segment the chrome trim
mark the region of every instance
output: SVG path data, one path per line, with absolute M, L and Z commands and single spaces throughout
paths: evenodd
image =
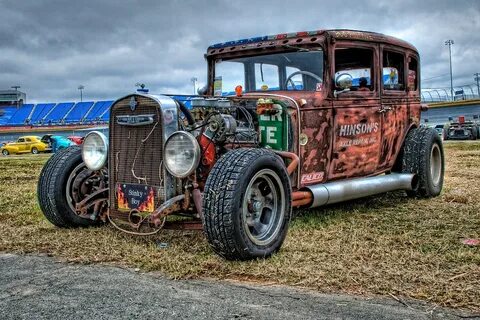
M 136 115 L 138 116 L 124 115 L 116 116 L 117 120 L 117 124 L 121 125 L 130 126 L 142 126 L 152 124 L 154 121 L 154 114 L 150 114 L 148 115 Z
M 111 108 L 112 108 L 120 101 L 131 96 L 140 96 L 152 99 L 159 104 L 162 116 L 162 127 L 164 142 L 166 142 L 169 136 L 174 132 L 178 131 L 178 116 L 177 105 L 175 102 L 175 100 L 167 96 L 159 95 L 147 94 L 133 93 L 124 96 L 120 98 L 113 102 Z M 177 179 L 168 172 L 163 164 L 165 196 L 166 201 L 179 193 L 177 190 Z
M 99 170 L 105 166 L 105 165 L 108 161 L 109 145 L 109 141 L 107 137 L 102 132 L 96 131 L 90 131 L 85 137 L 82 144 L 81 149 L 82 162 L 84 162 L 88 169 L 93 170 Z M 88 167 L 88 166 L 84 159 L 84 155 L 83 150 L 84 152 L 85 141 L 87 141 L 88 137 L 95 134 L 99 136 L 101 139 L 106 148 L 106 155 L 103 161 L 103 163 L 101 167 L 97 168 L 92 168 Z
M 185 131 L 177 131 L 170 135 L 170 137 L 165 141 L 164 148 L 163 156 L 164 158 L 164 165 L 166 170 L 172 175 L 178 178 L 185 178 L 191 175 L 197 168 L 200 162 L 201 153 L 201 149 L 199 144 L 195 137 L 190 133 Z M 176 175 L 168 168 L 166 159 L 167 155 L 165 151 L 166 147 L 171 139 L 176 135 L 183 135 L 187 137 L 192 143 L 194 147 L 194 156 L 193 160 L 192 165 L 186 173 L 182 175 Z
M 389 174 L 379 176 L 349 179 L 322 184 L 319 184 L 305 187 L 313 194 L 313 201 L 310 207 L 316 207 L 360 198 L 397 190 L 415 190 L 418 186 L 418 180 L 415 174 Z

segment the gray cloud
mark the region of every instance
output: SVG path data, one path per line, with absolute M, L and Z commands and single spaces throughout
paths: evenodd
M 0 0 L 0 89 L 19 83 L 27 93 L 30 101 L 78 100 L 78 84 L 85 85 L 85 96 L 90 99 L 112 99 L 132 91 L 136 82 L 145 82 L 154 92 L 173 93 L 192 93 L 190 78 L 196 75 L 203 83 L 206 77 L 206 68 L 203 55 L 209 44 L 259 35 L 331 28 L 348 28 L 375 31 L 399 37 L 412 43 L 419 49 L 422 59 L 423 87 L 445 87 L 449 86 L 448 50 L 443 41 L 454 38 L 453 55 L 455 81 L 457 85 L 473 83 L 473 72 L 480 72 L 479 52 L 480 46 L 480 2 L 476 0 L 450 1 L 328 1 L 234 1 L 230 0 L 196 1 L 115 1 L 111 0 L 93 1 L 20 1 Z

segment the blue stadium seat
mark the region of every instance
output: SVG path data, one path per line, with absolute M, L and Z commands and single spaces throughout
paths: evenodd
M 43 117 L 43 123 L 46 124 L 59 124 L 61 121 L 74 105 L 76 103 L 70 102 L 66 102 L 64 103 L 59 103 L 48 113 Z
M 99 116 L 100 120 L 103 121 L 108 122 L 110 114 L 110 108 L 112 105 L 114 101 L 106 101 L 103 106 L 103 111 Z
M 64 119 L 65 123 L 78 123 L 83 119 L 85 115 L 90 109 L 94 104 L 94 102 L 80 102 L 76 104 L 75 105 L 65 117 Z
M 4 107 L 0 108 L 0 126 L 3 125 L 7 125 L 8 122 L 13 115 L 17 110 L 17 107 L 15 106 L 7 106 L 9 107 Z
M 7 123 L 7 125 L 25 125 L 26 121 L 32 110 L 34 106 L 33 104 L 25 104 L 20 107 L 17 110 L 12 116 Z
M 97 101 L 87 114 L 84 117 L 83 122 L 90 122 L 92 121 L 98 116 L 99 112 L 102 108 L 105 103 L 105 101 Z
M 110 108 L 113 103 L 113 101 L 97 101 L 91 109 L 89 113 L 85 116 L 83 122 L 90 123 L 92 122 L 101 120 L 102 116 Z
M 30 118 L 30 124 L 39 124 L 43 118 L 56 104 L 54 103 L 41 103 L 43 104 L 38 104 L 36 105 L 32 115 Z

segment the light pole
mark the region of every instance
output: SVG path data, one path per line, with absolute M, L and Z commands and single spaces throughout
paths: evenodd
M 479 74 L 478 72 L 474 74 L 475 78 L 473 79 L 476 81 L 477 85 L 477 97 L 480 98 L 480 72 Z
M 78 88 L 79 91 L 80 89 L 80 99 L 82 103 L 83 101 L 83 91 L 85 87 L 84 85 L 79 85 Z
M 196 82 L 199 80 L 195 77 L 193 77 L 190 79 L 193 84 L 194 96 L 196 93 Z
M 448 45 L 449 49 L 449 53 L 450 69 L 451 90 L 451 97 L 452 101 L 454 100 L 453 83 L 452 63 L 452 58 L 451 47 L 454 43 L 454 41 L 452 40 L 447 40 L 446 42 L 445 40 L 445 45 Z

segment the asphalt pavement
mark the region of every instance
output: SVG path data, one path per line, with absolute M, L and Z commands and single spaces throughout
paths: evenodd
M 383 298 L 368 298 L 345 295 L 318 294 L 281 286 L 260 286 L 217 281 L 195 280 L 172 280 L 153 273 L 141 273 L 135 270 L 101 265 L 83 265 L 60 262 L 52 258 L 40 256 L 23 256 L 8 254 L 0 254 L 0 319 L 256 319 L 459 319 L 459 312 L 416 302 Z

